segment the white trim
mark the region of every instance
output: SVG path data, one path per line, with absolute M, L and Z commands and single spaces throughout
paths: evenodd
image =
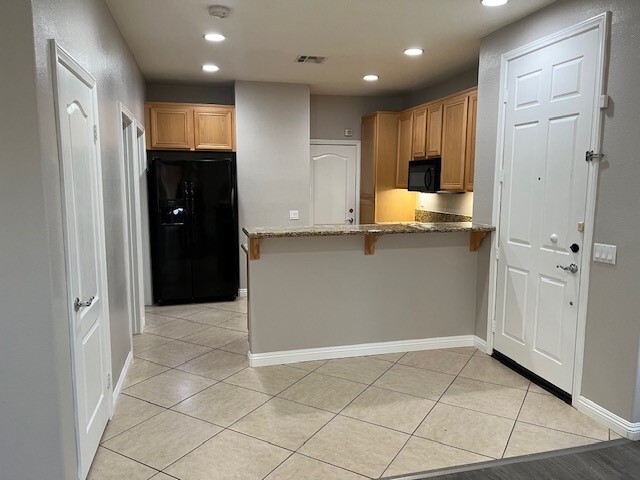
M 461 336 L 438 337 L 423 339 L 396 341 L 325 347 L 272 352 L 255 354 L 248 352 L 249 366 L 254 367 L 287 364 L 308 361 L 382 354 L 449 348 L 475 346 L 484 344 L 483 340 L 473 335 L 459 335 Z
M 127 377 L 134 358 L 131 350 L 128 355 L 119 377 L 118 382 L 113 388 L 112 401 L 112 411 L 111 418 L 113 418 L 118 400 L 126 382 Z
M 640 440 L 640 422 L 634 423 L 628 421 L 609 411 L 592 401 L 580 395 L 574 403 L 577 410 L 585 414 L 599 423 L 607 427 L 622 436 L 634 441 Z
M 141 217 L 141 227 L 142 233 L 141 237 L 142 245 L 143 273 L 144 303 L 149 306 L 153 304 L 150 243 L 149 226 L 148 201 L 147 182 L 147 163 L 146 134 L 144 125 L 135 119 L 137 138 L 136 137 L 137 144 L 139 165 L 138 165 Z M 143 190 L 145 194 L 142 194 Z
M 95 118 L 95 124 L 98 129 L 97 140 L 94 144 L 96 163 L 97 190 L 96 195 L 99 201 L 97 207 L 97 231 L 99 247 L 103 255 L 99 255 L 101 270 L 99 292 L 101 296 L 103 323 L 104 331 L 103 360 L 105 368 L 105 377 L 112 372 L 110 327 L 108 282 L 107 275 L 104 202 L 100 140 L 97 83 L 96 79 L 70 56 L 55 40 L 51 39 L 49 43 L 50 50 L 56 123 L 58 151 L 62 197 L 61 206 L 65 226 L 63 230 L 63 239 L 65 251 L 65 273 L 67 285 L 68 319 L 71 353 L 71 362 L 76 438 L 77 470 L 78 478 L 83 478 L 83 471 L 88 471 L 90 466 L 82 464 L 82 446 L 80 442 L 80 420 L 78 416 L 77 372 L 76 368 L 74 319 L 73 302 L 73 295 L 70 288 L 69 241 L 66 223 L 66 213 L 64 175 L 63 169 L 64 155 L 62 148 L 59 113 L 60 108 L 59 101 L 60 94 L 58 80 L 58 63 L 65 67 L 92 89 L 92 100 Z M 112 402 L 107 402 L 109 417 L 114 415 Z
M 527 54 L 566 39 L 594 29 L 599 30 L 598 76 L 596 82 L 592 132 L 590 149 L 596 152 L 600 152 L 602 136 L 602 118 L 604 113 L 600 108 L 600 97 L 606 94 L 605 87 L 606 69 L 608 62 L 608 43 L 610 35 L 610 26 L 611 12 L 606 12 L 551 35 L 501 55 L 501 69 L 498 129 L 497 135 L 492 222 L 496 227 L 496 234 L 492 236 L 489 287 L 489 307 L 487 321 L 487 353 L 492 353 L 494 340 L 493 326 L 496 318 L 497 284 L 497 261 L 496 256 L 500 234 L 500 213 L 502 190 L 500 177 L 504 156 L 505 113 L 506 109 L 502 96 L 507 86 L 508 62 Z M 585 210 L 585 229 L 582 247 L 585 253 L 582 257 L 576 339 L 576 347 L 574 363 L 574 378 L 572 392 L 574 406 L 576 407 L 581 391 L 590 272 L 591 257 L 597 190 L 598 162 L 593 161 L 588 165 L 588 183 Z
M 487 351 L 487 342 L 483 339 L 477 336 L 474 336 L 474 342 L 473 346 L 479 350 L 485 353 L 489 353 Z
M 352 146 L 356 146 L 356 184 L 355 195 L 356 199 L 355 203 L 354 220 L 354 225 L 359 224 L 360 214 L 360 187 L 361 165 L 361 140 L 336 140 L 314 139 L 310 139 L 310 145 L 329 145 Z M 312 215 L 313 209 L 312 184 L 309 185 L 309 203 L 310 221 L 313 225 L 313 220 Z M 310 174 L 311 176 L 311 165 L 309 165 Z
M 241 298 L 246 298 L 248 295 L 248 289 L 246 288 L 240 288 L 238 292 L 238 297 Z

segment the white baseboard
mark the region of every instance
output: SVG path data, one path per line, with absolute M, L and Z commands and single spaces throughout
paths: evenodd
M 606 426 L 620 435 L 634 441 L 640 440 L 640 422 L 634 423 L 628 421 L 609 411 L 592 401 L 582 396 L 580 396 L 575 404 L 575 408 L 600 423 Z
M 479 338 L 481 337 L 474 336 L 474 344 L 473 346 L 479 350 L 480 350 L 485 353 L 489 353 L 487 351 L 487 344 L 486 340 Z
M 462 336 L 441 337 L 421 339 L 350 345 L 304 349 L 253 354 L 249 352 L 249 363 L 251 367 L 267 366 L 294 363 L 308 361 L 382 354 L 459 347 L 473 346 L 484 345 L 486 349 L 486 343 L 481 339 L 473 335 L 460 335 Z
M 133 353 L 131 350 L 128 355 L 122 370 L 119 377 L 118 383 L 114 387 L 112 391 L 112 402 L 113 410 L 115 413 L 115 408 L 121 393 L 124 387 L 129 370 L 133 362 Z
M 248 294 L 248 290 L 246 288 L 242 289 L 241 287 L 238 292 L 238 297 L 242 298 L 246 298 Z

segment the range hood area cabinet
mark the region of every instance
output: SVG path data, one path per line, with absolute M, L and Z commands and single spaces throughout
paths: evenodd
M 400 114 L 396 112 L 377 112 L 363 117 L 361 139 L 361 174 L 360 197 L 360 224 L 367 224 L 387 222 L 414 221 L 417 196 L 415 192 L 410 192 L 396 187 L 398 133 Z M 412 137 L 411 129 L 403 134 Z
M 437 156 L 442 156 L 441 190 L 473 192 L 473 174 L 475 155 L 475 137 L 477 106 L 477 89 L 473 88 L 404 111 L 399 114 L 398 129 L 398 143 L 396 163 L 396 188 L 407 188 L 407 176 L 409 160 Z
M 224 151 L 228 152 L 235 151 L 235 107 L 226 105 L 171 103 L 155 103 L 145 103 L 145 111 L 147 126 L 147 150 L 171 150 Z

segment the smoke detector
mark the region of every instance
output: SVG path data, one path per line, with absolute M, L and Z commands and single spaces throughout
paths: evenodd
M 214 5 L 209 7 L 209 15 L 210 15 L 215 18 L 222 19 L 228 18 L 231 12 L 231 9 L 225 6 L 221 5 Z

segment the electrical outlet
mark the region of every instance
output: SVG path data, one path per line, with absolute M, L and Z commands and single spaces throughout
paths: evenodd
M 290 220 L 299 220 L 299 211 L 297 210 L 290 210 L 289 214 L 290 218 Z
M 593 258 L 594 262 L 604 263 L 614 265 L 616 264 L 617 251 L 617 247 L 613 245 L 594 243 Z

